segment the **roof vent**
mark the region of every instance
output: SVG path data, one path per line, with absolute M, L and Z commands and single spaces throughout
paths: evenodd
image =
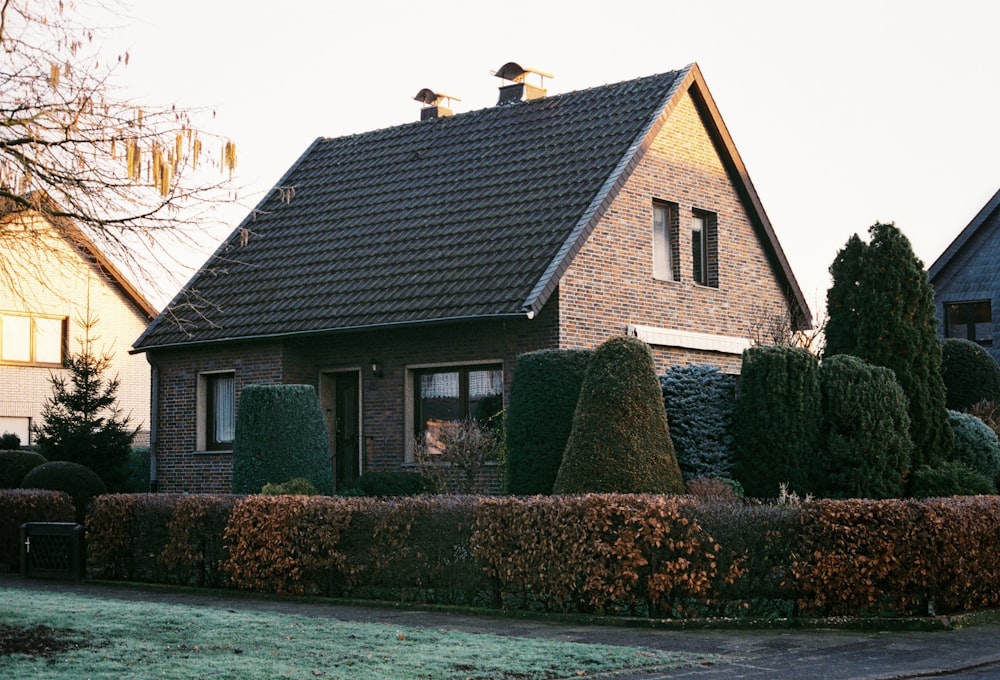
M 498 104 L 542 98 L 547 94 L 544 85 L 544 78 L 555 78 L 553 74 L 534 68 L 523 67 L 514 62 L 508 62 L 493 74 L 511 84 L 501 85 Z M 524 81 L 529 73 L 538 76 L 538 85 L 534 85 Z
M 452 100 L 457 101 L 462 101 L 457 97 L 432 91 L 428 88 L 422 88 L 413 99 L 426 105 L 421 110 L 420 121 L 449 116 L 453 113 L 450 107 Z M 447 101 L 447 106 L 442 103 Z

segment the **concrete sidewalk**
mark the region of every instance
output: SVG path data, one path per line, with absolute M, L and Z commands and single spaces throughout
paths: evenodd
M 542 619 L 460 614 L 405 608 L 355 606 L 308 600 L 232 593 L 86 582 L 78 584 L 55 581 L 26 580 L 14 575 L 0 575 L 0 588 L 31 588 L 79 593 L 118 599 L 277 612 L 342 620 L 511 636 L 548 638 L 566 641 L 648 647 L 662 650 L 717 655 L 726 661 L 719 665 L 665 672 L 615 674 L 614 680 L 656 680 L 662 678 L 756 678 L 830 680 L 879 680 L 938 677 L 957 678 L 1000 678 L 1000 623 L 983 623 L 951 630 L 919 631 L 867 631 L 825 628 L 712 630 L 662 629 L 621 625 L 594 625 L 565 619 L 559 622 Z

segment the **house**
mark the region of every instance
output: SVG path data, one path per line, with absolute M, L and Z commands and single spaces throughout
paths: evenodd
M 63 366 L 68 356 L 81 352 L 85 321 L 96 322 L 91 333 L 94 353 L 110 353 L 112 361 L 107 379 L 119 377 L 118 402 L 134 427 L 140 428 L 135 444 L 147 443 L 150 418 L 150 373 L 147 361 L 130 353 L 131 344 L 157 314 L 153 306 L 74 221 L 21 205 L 0 205 L 0 248 L 3 257 L 0 266 L 0 433 L 12 432 L 25 444 L 33 442 L 31 427 L 42 424 L 42 408 L 53 393 L 51 375 L 66 372 Z
M 934 289 L 934 299 L 940 336 L 972 340 L 983 346 L 996 360 L 1000 361 L 1000 345 L 994 345 L 993 339 L 996 334 L 992 310 L 1000 301 L 1000 190 L 982 208 L 928 269 L 928 278 Z
M 738 373 L 750 318 L 778 312 L 809 324 L 809 309 L 697 65 L 653 76 L 547 97 L 542 72 L 509 63 L 496 73 L 503 81 L 497 106 L 451 116 L 443 96 L 423 89 L 421 121 L 357 135 L 317 139 L 135 343 L 133 351 L 148 355 L 156 384 L 155 475 L 161 490 L 225 492 L 229 486 L 234 415 L 241 388 L 252 383 L 314 384 L 327 417 L 336 483 L 342 489 L 366 471 L 397 468 L 412 461 L 415 440 L 434 446 L 440 423 L 494 411 L 508 396 L 517 355 L 536 349 L 593 347 L 610 337 L 630 333 L 651 344 L 659 370 L 687 362 L 712 363 Z

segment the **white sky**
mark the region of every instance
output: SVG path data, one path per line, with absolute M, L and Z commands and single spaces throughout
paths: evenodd
M 164 104 L 213 108 L 218 116 L 207 125 L 238 143 L 242 207 L 234 211 L 220 241 L 318 136 L 339 136 L 417 121 L 421 105 L 411 99 L 423 87 L 456 95 L 455 113 L 494 106 L 500 81 L 491 74 L 508 60 L 552 72 L 550 95 L 699 64 L 814 315 L 824 307 L 830 263 L 852 233 L 864 236 L 875 221 L 894 221 L 910 239 L 916 253 L 928 267 L 1000 186 L 1000 52 L 997 48 L 1000 3 L 981 0 L 838 1 L 712 0 L 522 1 L 482 3 L 473 0 L 317 2 L 286 0 L 264 4 L 213 0 L 136 0 L 126 7 L 126 25 L 107 37 L 131 52 L 131 64 L 120 74 L 136 96 Z M 196 267 L 219 244 L 213 241 L 191 264 Z

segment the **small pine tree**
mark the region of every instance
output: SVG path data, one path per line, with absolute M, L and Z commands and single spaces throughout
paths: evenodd
M 592 352 L 588 350 L 556 350 L 548 349 L 523 354 L 518 357 L 512 384 L 507 415 L 506 440 L 507 492 L 516 495 L 551 494 L 570 433 L 581 386 Z
M 48 461 L 67 461 L 83 465 L 97 474 L 110 492 L 126 491 L 129 473 L 128 465 L 132 442 L 139 428 L 130 428 L 130 419 L 118 405 L 117 394 L 120 384 L 118 376 L 107 380 L 106 375 L 112 364 L 112 354 L 95 354 L 94 345 L 99 338 L 91 335 L 99 319 L 88 315 L 82 322 L 84 333 L 80 340 L 81 352 L 68 358 L 66 364 L 67 373 L 53 373 L 50 378 L 53 393 L 42 408 L 42 425 L 36 428 L 38 450 Z
M 817 358 L 806 349 L 786 346 L 758 346 L 744 350 L 739 392 L 734 420 L 735 453 L 734 472 L 748 496 L 760 498 L 776 498 L 783 483 L 794 493 L 805 494 L 810 492 L 810 470 L 817 452 L 820 415 L 820 394 Z
M 909 431 L 906 396 L 891 370 L 875 366 L 849 355 L 836 355 L 823 360 L 819 372 L 822 397 L 822 421 L 820 446 L 824 454 L 818 457 L 812 471 L 812 492 L 817 496 L 835 498 L 894 498 L 903 495 L 905 477 L 909 470 L 912 448 Z
M 615 493 L 684 493 L 684 487 L 670 437 L 660 389 L 650 348 L 640 340 L 629 337 L 617 337 L 607 341 L 595 350 L 582 384 L 571 431 L 553 490 L 557 494 L 600 492 Z
M 840 354 L 854 355 L 872 364 L 887 367 L 894 372 L 908 399 L 914 467 L 935 466 L 947 458 L 953 443 L 945 409 L 945 390 L 941 375 L 941 345 L 938 339 L 932 289 L 921 261 L 916 257 L 908 240 L 894 224 L 877 223 L 869 228 L 870 240 L 866 246 L 856 235 L 851 237 L 830 268 L 834 283 L 826 296 L 828 300 L 825 356 Z
M 721 373 L 718 367 L 709 365 L 673 366 L 659 377 L 672 440 L 680 468 L 686 482 L 699 477 L 731 478 L 732 474 L 733 450 L 732 422 L 735 410 L 735 377 Z

